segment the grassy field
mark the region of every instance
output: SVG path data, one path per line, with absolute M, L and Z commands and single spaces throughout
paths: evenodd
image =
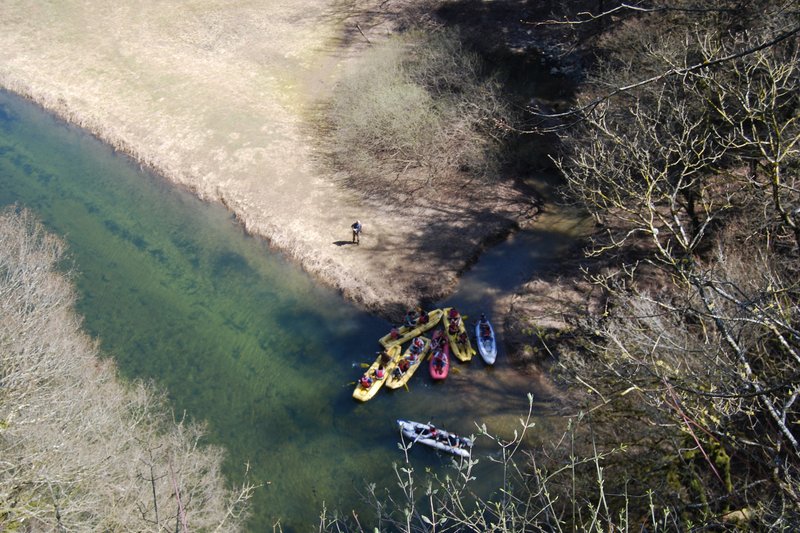
M 463 204 L 398 206 L 386 199 L 351 190 L 343 177 L 321 168 L 313 139 L 316 133 L 309 123 L 350 63 L 368 43 L 353 28 L 368 6 L 364 1 L 277 0 L 105 2 L 98 0 L 47 3 L 11 0 L 0 5 L 0 85 L 34 100 L 69 121 L 79 125 L 175 182 L 186 186 L 202 198 L 222 201 L 250 231 L 265 236 L 303 267 L 363 306 L 384 311 L 399 309 L 422 298 L 443 297 L 489 235 L 512 226 L 520 211 L 518 194 L 508 185 L 495 185 L 479 207 Z M 360 247 L 345 245 L 350 240 L 349 225 L 360 218 L 365 228 Z M 363 29 L 374 41 L 389 31 L 390 23 L 379 19 Z

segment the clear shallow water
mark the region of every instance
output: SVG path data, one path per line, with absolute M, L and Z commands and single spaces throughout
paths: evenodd
M 148 173 L 92 137 L 57 120 L 16 96 L 0 92 L 0 205 L 15 203 L 31 208 L 52 231 L 66 238 L 79 295 L 78 310 L 85 318 L 85 329 L 100 340 L 103 352 L 116 360 L 123 376 L 151 379 L 167 391 L 176 413 L 209 422 L 209 441 L 228 449 L 226 472 L 233 482 L 239 481 L 246 463 L 250 464 L 250 480 L 263 485 L 254 497 L 252 531 L 265 531 L 279 519 L 285 531 L 312 531 L 322 505 L 348 511 L 361 505 L 358 492 L 369 482 L 393 486 L 392 462 L 401 460 L 394 421 L 398 416 L 429 421 L 469 435 L 476 420 L 502 431 L 526 411 L 530 383 L 502 372 L 490 373 L 479 361 L 464 366 L 445 383 L 434 385 L 424 373 L 410 381 L 410 391 L 383 392 L 365 405 L 351 399 L 352 383 L 362 372 L 359 363 L 369 361 L 390 324 L 357 310 L 332 291 L 326 290 L 255 238 L 246 235 L 222 206 L 206 203 Z M 412 453 L 417 468 L 445 468 L 450 459 L 420 448 Z M 476 473 L 488 491 L 499 474 L 484 460 Z M 453 299 L 470 315 L 470 300 Z M 477 454 L 492 452 L 478 443 Z

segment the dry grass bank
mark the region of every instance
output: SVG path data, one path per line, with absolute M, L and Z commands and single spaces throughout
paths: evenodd
M 309 271 L 367 308 L 390 310 L 424 298 L 438 297 L 446 293 L 489 235 L 512 227 L 525 212 L 519 193 L 507 184 L 479 191 L 457 203 L 398 205 L 378 196 L 353 194 L 339 177 L 319 170 L 305 118 L 313 114 L 317 100 L 327 96 L 351 57 L 366 41 L 353 29 L 361 14 L 381 5 L 361 27 L 372 41 L 389 32 L 396 2 L 279 0 L 103 2 L 98 0 L 45 3 L 11 0 L 0 5 L 0 85 L 34 100 L 68 120 L 83 127 L 205 199 L 223 201 L 250 231 L 264 236 Z M 358 217 L 366 228 L 360 247 L 342 244 L 350 239 L 349 224 Z

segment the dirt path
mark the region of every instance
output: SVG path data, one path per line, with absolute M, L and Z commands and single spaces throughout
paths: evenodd
M 352 25 L 353 2 L 330 0 L 162 0 L 109 2 L 102 0 L 43 2 L 6 0 L 0 4 L 0 85 L 30 98 L 140 160 L 173 181 L 189 187 L 204 199 L 223 201 L 250 231 L 264 236 L 310 272 L 369 309 L 391 312 L 423 298 L 439 298 L 454 286 L 457 275 L 476 254 L 485 240 L 517 223 L 525 212 L 524 198 L 508 184 L 480 191 L 482 206 L 457 206 L 449 213 L 427 205 L 399 206 L 382 205 L 380 198 L 363 198 L 342 187 L 336 177 L 318 170 L 305 119 L 331 89 L 359 45 L 342 47 L 343 29 Z M 366 226 L 360 247 L 349 245 L 349 224 L 359 218 Z M 367 30 L 373 37 L 388 30 L 378 23 Z

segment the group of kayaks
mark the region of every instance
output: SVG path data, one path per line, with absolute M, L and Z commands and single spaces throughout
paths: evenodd
M 372 398 L 383 385 L 392 389 L 403 387 L 429 357 L 428 367 L 432 380 L 444 380 L 449 372 L 451 355 L 463 362 L 470 361 L 477 351 L 472 346 L 464 321 L 464 317 L 453 307 L 428 311 L 410 311 L 406 316 L 404 325 L 393 329 L 378 340 L 384 349 L 357 382 L 352 396 L 357 400 L 366 401 Z M 485 316 L 481 315 L 475 326 L 476 345 L 481 356 L 487 364 L 494 364 L 497 352 L 496 340 L 493 328 Z M 435 328 L 441 321 L 443 328 L 436 329 L 430 338 L 423 334 Z M 402 345 L 408 342 L 408 346 L 403 352 Z
M 469 362 L 477 352 L 488 365 L 494 364 L 497 353 L 497 345 L 494 330 L 486 317 L 482 315 L 475 325 L 475 339 L 478 352 L 473 347 L 464 322 L 466 318 L 453 307 L 428 311 L 409 311 L 405 318 L 403 326 L 394 328 L 378 340 L 384 349 L 357 382 L 353 395 L 356 400 L 367 401 L 374 397 L 382 386 L 393 389 L 402 388 L 426 361 L 431 379 L 442 380 L 448 376 L 451 364 L 451 355 L 462 362 Z M 438 428 L 431 424 L 398 419 L 397 423 L 404 440 L 412 445 L 418 443 L 458 456 L 468 458 L 471 454 L 473 441 Z M 429 337 L 424 334 L 432 330 L 433 334 Z M 436 328 L 441 322 L 442 328 Z

